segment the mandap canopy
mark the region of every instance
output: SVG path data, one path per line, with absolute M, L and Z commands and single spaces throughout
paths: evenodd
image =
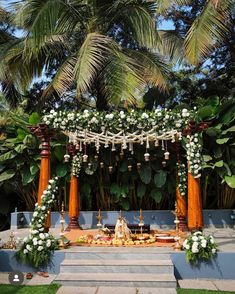
M 168 148 L 169 144 L 175 144 L 177 152 L 177 163 L 178 170 L 177 174 L 176 201 L 183 227 L 187 212 L 186 195 L 186 190 L 188 190 L 188 194 L 187 200 L 188 204 L 188 226 L 190 230 L 199 229 L 203 227 L 200 187 L 200 172 L 202 163 L 201 154 L 201 132 L 206 126 L 205 122 L 198 125 L 195 122 L 196 110 L 177 110 L 157 109 L 153 112 L 131 110 L 130 112 L 118 111 L 113 111 L 109 113 L 92 110 L 85 110 L 82 112 L 51 111 L 43 117 L 43 123 L 31 130 L 42 139 L 41 165 L 38 198 L 39 204 L 42 192 L 46 187 L 50 177 L 50 145 L 51 129 L 62 131 L 69 139 L 69 150 L 72 156 L 72 169 L 70 191 L 69 213 L 70 219 L 69 229 L 74 228 L 79 228 L 78 221 L 79 211 L 78 190 L 78 178 L 82 162 L 89 163 L 88 145 L 96 149 L 97 157 L 101 148 L 110 148 L 110 152 L 129 152 L 133 153 L 135 144 L 140 144 L 145 146 L 146 150 L 143 156 L 146 162 L 151 160 L 148 149 L 154 146 L 156 147 L 161 146 L 164 151 L 164 160 L 168 160 L 170 155 Z M 180 145 L 186 149 L 187 166 L 180 158 Z M 188 189 L 185 177 L 186 171 L 188 174 Z M 69 159 L 70 155 L 66 154 L 65 160 Z

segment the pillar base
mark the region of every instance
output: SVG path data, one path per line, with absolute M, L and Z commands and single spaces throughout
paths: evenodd
M 192 234 L 198 231 L 204 232 L 203 231 L 203 227 L 200 227 L 196 228 L 189 228 L 189 230 Z
M 76 230 L 81 230 L 82 228 L 80 226 L 78 222 L 78 217 L 70 217 L 69 223 L 68 226 L 65 231 Z
M 188 229 L 186 219 L 184 216 L 179 216 L 178 218 L 180 222 L 179 225 L 179 230 L 183 232 L 188 231 Z

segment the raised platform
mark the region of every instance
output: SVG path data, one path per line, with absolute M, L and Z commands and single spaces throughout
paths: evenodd
M 203 210 L 203 214 L 204 222 L 205 227 L 233 227 L 235 224 L 235 210 L 229 209 L 224 209 L 222 210 Z M 146 224 L 150 224 L 152 229 L 170 229 L 174 228 L 174 216 L 170 210 L 143 210 L 144 222 Z M 11 214 L 11 229 L 28 228 L 32 217 L 32 212 L 15 212 Z M 81 211 L 79 218 L 79 223 L 83 229 L 87 229 L 96 228 L 97 220 L 97 211 Z M 102 217 L 102 223 L 115 224 L 118 216 L 120 212 L 114 211 L 101 211 Z M 121 213 L 126 219 L 129 224 L 138 224 L 139 222 L 138 215 L 139 217 L 139 211 L 126 211 Z M 60 216 L 59 212 L 51 212 L 51 227 L 56 228 L 60 227 Z M 66 211 L 65 216 L 65 226 L 67 226 L 69 221 L 68 214 Z

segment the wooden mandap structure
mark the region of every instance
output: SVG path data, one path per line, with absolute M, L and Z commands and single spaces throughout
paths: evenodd
M 181 195 L 179 184 L 179 177 L 176 173 L 176 201 L 179 214 L 180 226 L 181 230 L 199 230 L 203 228 L 202 204 L 200 186 L 200 175 L 195 174 L 195 170 L 189 169 L 193 162 L 193 157 L 197 155 L 199 151 L 193 153 L 192 147 L 195 148 L 192 143 L 199 134 L 207 127 L 206 123 L 196 124 L 194 121 L 195 111 L 168 111 L 164 109 L 153 112 L 143 112 L 131 111 L 129 114 L 123 111 L 111 113 L 85 110 L 83 112 L 69 113 L 52 111 L 43 117 L 43 123 L 31 128 L 31 132 L 37 136 L 41 142 L 41 157 L 40 174 L 38 190 L 38 203 L 40 206 L 42 193 L 46 189 L 51 176 L 50 171 L 50 142 L 53 136 L 56 131 L 61 131 L 68 136 L 69 143 L 68 150 L 73 159 L 79 153 L 81 162 L 87 162 L 89 156 L 86 152 L 88 144 L 93 146 L 96 150 L 98 156 L 100 148 L 109 148 L 115 152 L 117 145 L 122 154 L 127 150 L 132 152 L 134 144 L 146 145 L 146 153 L 143 154 L 145 161 L 150 161 L 148 150 L 149 146 L 162 146 L 165 150 L 164 157 L 169 160 L 169 153 L 167 149 L 167 144 L 175 144 L 175 149 L 177 153 L 177 161 L 181 162 L 181 146 L 182 138 L 187 141 L 187 166 L 186 170 L 188 191 L 187 195 Z M 69 224 L 67 230 L 76 229 L 81 229 L 78 222 L 79 212 L 79 176 L 71 173 L 69 205 Z M 48 230 L 50 226 L 50 213 L 45 226 Z M 196 162 L 201 162 L 197 157 Z M 196 147 L 200 147 L 195 143 Z

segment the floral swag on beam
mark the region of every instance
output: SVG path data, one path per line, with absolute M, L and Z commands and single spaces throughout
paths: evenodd
M 98 154 L 102 144 L 106 148 L 111 147 L 112 152 L 116 150 L 116 145 L 121 145 L 121 153 L 126 149 L 133 153 L 133 145 L 137 143 L 146 146 L 146 152 L 144 155 L 145 159 L 149 160 L 149 155 L 148 150 L 152 141 L 157 148 L 160 144 L 165 151 L 164 155 L 167 160 L 169 157 L 169 153 L 167 149 L 167 143 L 170 142 L 174 143 L 177 140 L 181 141 L 187 152 L 187 159 L 189 163 L 189 168 L 192 175 L 197 179 L 201 176 L 200 172 L 202 163 L 201 152 L 201 139 L 199 133 L 190 133 L 189 126 L 190 122 L 195 120 L 196 110 L 186 110 L 188 109 L 178 110 L 157 109 L 153 112 L 147 111 L 137 111 L 133 110 L 129 112 L 120 111 L 114 111 L 111 113 L 95 111 L 96 110 L 85 110 L 82 112 L 73 112 L 57 111 L 51 110 L 50 113 L 43 117 L 43 122 L 50 127 L 60 130 L 69 137 L 69 142 L 73 144 L 82 152 L 84 146 L 86 151 L 86 144 L 94 144 Z M 85 151 L 83 157 L 83 161 L 87 161 L 88 156 Z M 189 134 L 182 141 L 182 137 L 187 133 Z M 182 177 L 185 175 L 182 171 Z

